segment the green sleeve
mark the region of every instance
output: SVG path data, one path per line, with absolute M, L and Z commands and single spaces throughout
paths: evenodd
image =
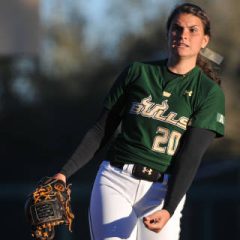
M 130 85 L 131 80 L 135 77 L 133 72 L 132 65 L 131 65 L 127 67 L 126 67 L 117 78 L 106 97 L 105 96 L 104 104 L 103 104 L 105 108 L 109 110 L 114 111 L 117 115 L 122 116 L 126 105 L 127 95 L 128 89 Z
M 216 137 L 220 137 L 224 135 L 225 113 L 225 100 L 224 95 L 221 89 L 218 85 L 215 85 L 209 92 L 207 96 L 202 102 L 197 110 L 193 115 L 191 118 L 190 125 L 194 127 L 197 127 L 211 130 L 215 132 L 216 133 Z

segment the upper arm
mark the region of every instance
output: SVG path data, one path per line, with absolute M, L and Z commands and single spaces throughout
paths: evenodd
M 196 111 L 191 118 L 190 124 L 189 125 L 197 128 L 201 128 L 210 130 L 215 132 L 217 137 L 223 136 L 224 134 L 225 111 L 225 100 L 224 95 L 222 91 L 217 84 L 209 92 L 207 96 L 201 103 Z

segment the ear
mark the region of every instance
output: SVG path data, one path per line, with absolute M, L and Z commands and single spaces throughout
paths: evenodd
M 202 42 L 201 48 L 205 48 L 209 42 L 210 38 L 208 35 L 204 35 Z

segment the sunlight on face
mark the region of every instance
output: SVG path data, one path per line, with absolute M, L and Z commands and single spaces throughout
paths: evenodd
M 206 47 L 209 41 L 209 36 L 204 34 L 204 27 L 201 19 L 191 14 L 180 14 L 173 19 L 170 26 L 168 34 L 168 47 L 171 55 L 182 58 L 191 58 L 196 59 L 201 49 L 202 48 Z

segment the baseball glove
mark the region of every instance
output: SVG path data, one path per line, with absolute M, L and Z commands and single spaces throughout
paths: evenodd
M 48 177 L 44 177 L 37 185 L 36 189 L 28 196 L 25 206 L 25 212 L 27 219 L 31 226 L 32 234 L 33 238 L 37 240 L 50 240 L 54 238 L 55 232 L 55 226 L 64 224 L 68 226 L 70 232 L 71 230 L 72 223 L 74 216 L 71 210 L 70 201 L 70 192 L 71 194 L 70 185 L 66 185 L 63 181 Z

